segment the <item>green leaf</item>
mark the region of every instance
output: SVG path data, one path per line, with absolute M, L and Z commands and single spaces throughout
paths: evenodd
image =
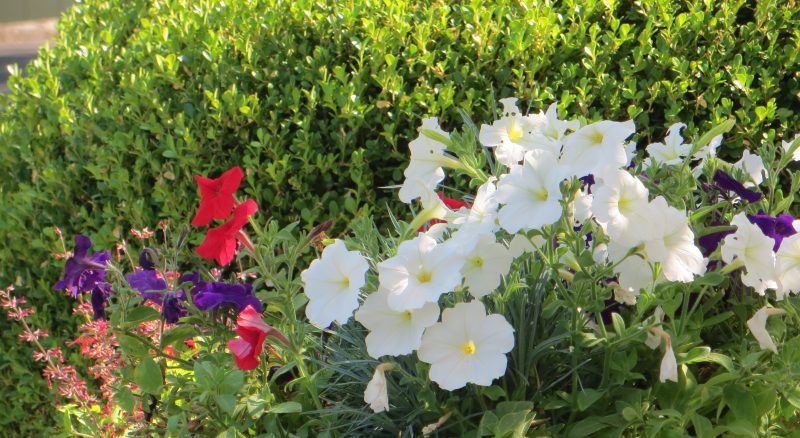
M 149 348 L 141 341 L 133 336 L 122 333 L 116 333 L 116 338 L 118 343 L 124 354 L 125 354 L 131 357 L 140 358 L 149 354 Z
M 129 311 L 126 316 L 125 322 L 133 324 L 160 319 L 161 315 L 158 311 L 153 308 L 146 306 L 138 306 Z
M 486 411 L 481 419 L 478 429 L 478 437 L 487 436 L 491 436 L 495 435 L 495 432 L 498 421 L 498 417 L 494 412 L 490 411 Z
M 626 329 L 624 320 L 620 314 L 615 312 L 611 314 L 612 320 L 612 324 L 615 332 L 618 336 L 622 336 L 625 332 L 625 328 Z
M 135 397 L 129 388 L 125 387 L 122 387 L 116 391 L 112 399 L 124 410 L 129 413 L 133 413 L 136 408 L 136 401 Z
M 604 395 L 604 392 L 586 388 L 582 391 L 578 393 L 577 397 L 578 411 L 584 411 L 598 400 Z
M 237 393 L 242 386 L 244 382 L 244 373 L 240 370 L 233 370 L 228 373 L 224 378 L 219 387 L 219 392 L 223 394 L 233 394 Z
M 302 405 L 297 402 L 290 401 L 288 402 L 284 402 L 273 406 L 268 409 L 268 412 L 277 414 L 294 413 L 298 413 L 302 412 Z
M 144 357 L 140 363 L 136 368 L 134 372 L 134 381 L 136 384 L 143 392 L 155 395 L 160 394 L 163 383 L 163 378 L 161 369 L 151 357 Z
M 185 324 L 177 325 L 163 333 L 161 340 L 161 347 L 162 349 L 169 345 L 172 345 L 187 340 L 197 334 L 197 329 L 191 325 Z
M 498 399 L 506 397 L 505 390 L 501 387 L 497 385 L 493 385 L 482 389 L 482 394 L 488 398 L 493 401 L 497 401 Z
M 228 394 L 219 394 L 215 396 L 216 403 L 226 414 L 232 414 L 234 409 L 236 406 L 237 399 L 234 395 Z
M 530 414 L 530 410 L 524 410 L 510 413 L 502 416 L 498 422 L 495 429 L 495 437 L 504 437 L 523 438 L 529 427 L 533 416 Z
M 758 423 L 759 416 L 757 412 L 755 401 L 749 390 L 740 384 L 728 384 L 723 390 L 724 400 L 733 413 L 736 419 L 744 422 L 748 422 L 754 425 Z

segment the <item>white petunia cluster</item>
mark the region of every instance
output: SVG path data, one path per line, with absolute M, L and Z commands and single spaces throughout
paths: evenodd
M 337 241 L 303 275 L 310 302 L 305 311 L 313 324 L 323 327 L 334 321 L 344 323 L 357 307 L 354 318 L 370 332 L 366 338 L 367 353 L 375 359 L 416 353 L 420 361 L 430 364 L 429 378 L 445 390 L 456 390 L 468 384 L 488 385 L 506 373 L 507 357 L 514 345 L 514 329 L 501 314 L 486 312 L 492 294 L 502 293 L 505 277 L 519 257 L 540 260 L 546 250 L 562 254 L 558 276 L 568 280 L 582 267 L 551 227 L 592 230 L 585 243 L 595 263 L 613 273 L 605 285 L 619 303 L 635 305 L 643 290 L 653 294 L 658 283 L 690 283 L 705 274 L 710 261 L 701 251 L 687 210 L 699 207 L 666 198 L 669 193 L 651 194 L 660 182 L 650 178 L 650 170 L 683 165 L 688 174 L 701 175 L 706 167 L 723 168 L 744 177 L 741 186 L 720 182 L 721 191 L 733 191 L 732 203 L 745 202 L 768 176 L 763 159 L 746 151 L 739 163 L 724 163 L 716 158 L 719 134 L 697 146 L 684 140 L 680 132 L 687 126 L 679 122 L 669 127 L 665 140 L 647 145 L 637 167 L 633 121 L 603 121 L 587 124 L 559 119 L 555 103 L 544 112 L 522 114 L 515 98 L 505 98 L 500 119 L 481 126 L 478 139 L 494 156 L 493 175 L 472 174 L 478 187 L 467 206 L 456 210 L 446 207 L 436 190 L 447 176 L 444 169 L 471 169 L 450 148 L 452 139 L 435 118 L 423 120 L 419 136 L 409 144 L 410 160 L 398 197 L 407 204 L 419 200 L 422 209 L 412 225 L 435 218 L 441 221 L 397 244 L 391 257 L 375 261 L 373 271 L 379 286 L 358 305 L 356 299 L 369 266 L 365 258 Z M 774 288 L 780 297 L 800 291 L 800 236 L 787 237 L 780 246 L 745 214 L 741 212 L 721 227 L 729 230 L 716 257 L 730 270 L 743 267 L 742 282 L 761 294 Z M 660 307 L 654 318 L 658 325 L 648 329 L 648 344 L 655 348 L 664 340 L 665 350 L 660 369 L 660 381 L 678 381 L 678 364 Z M 389 409 L 383 368 L 379 368 L 365 397 L 376 412 Z M 760 321 L 765 320 L 764 312 L 748 324 L 761 344 L 774 351 Z M 796 159 L 793 142 L 782 147 Z M 454 303 L 443 309 L 441 302 Z

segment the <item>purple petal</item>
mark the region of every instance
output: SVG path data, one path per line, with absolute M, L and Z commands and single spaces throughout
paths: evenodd
M 248 284 L 230 284 L 218 282 L 214 282 L 203 285 L 206 287 L 198 288 L 194 291 L 193 301 L 199 309 L 206 311 L 220 307 L 224 305 L 232 305 L 236 306 L 238 311 L 243 311 L 249 304 L 258 312 L 263 312 L 263 305 L 259 299 L 252 294 L 252 285 Z
M 755 203 L 761 199 L 762 195 L 761 193 L 747 189 L 742 184 L 726 173 L 718 169 L 715 173 L 713 178 L 718 187 L 723 190 L 732 191 L 745 200 L 751 203 Z

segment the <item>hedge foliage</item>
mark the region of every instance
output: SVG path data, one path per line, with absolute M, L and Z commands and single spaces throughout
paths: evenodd
M 757 147 L 766 138 L 792 134 L 800 125 L 797 112 L 800 10 L 776 1 L 629 1 L 601 0 L 461 2 L 389 0 L 314 1 L 236 0 L 84 0 L 61 17 L 59 39 L 21 74 L 17 71 L 9 81 L 10 95 L 0 99 L 0 174 L 0 281 L 19 284 L 58 337 L 70 334 L 68 301 L 52 289 L 62 263 L 50 259 L 57 242 L 52 226 L 61 226 L 69 237 L 78 232 L 89 233 L 100 247 L 108 248 L 132 227 L 153 226 L 164 217 L 187 223 L 197 199 L 192 174 L 217 174 L 235 164 L 246 168 L 245 191 L 259 202 L 263 211 L 285 223 L 300 220 L 307 227 L 332 217 L 341 231 L 353 216 L 383 211 L 395 192 L 381 188 L 402 182 L 408 140 L 413 137 L 421 116 L 438 115 L 446 127 L 460 124 L 457 108 L 466 107 L 476 118 L 489 119 L 497 98 L 517 95 L 537 110 L 557 100 L 563 111 L 589 118 L 632 119 L 651 136 L 638 139 L 641 145 L 664 136 L 668 123 L 684 121 L 691 135 L 733 115 L 738 126 L 724 144 L 724 154 L 737 155 L 742 147 Z M 0 322 L 0 371 L 0 428 L 27 434 L 47 423 L 50 401 L 26 349 L 19 350 L 16 328 Z M 35 412 L 39 421 L 24 421 Z

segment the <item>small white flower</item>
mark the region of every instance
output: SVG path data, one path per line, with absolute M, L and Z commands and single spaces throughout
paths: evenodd
M 455 307 L 444 310 L 441 322 L 427 329 L 423 336 L 421 345 L 417 352 L 419 360 L 431 364 L 429 375 L 431 380 L 435 382 L 443 389 L 450 391 L 464 387 L 468 382 L 483 386 L 490 386 L 493 380 L 500 377 L 505 373 L 507 364 L 506 354 L 513 348 L 514 340 L 513 329 L 503 316 L 498 314 L 487 315 L 484 305 L 478 299 L 467 303 L 457 303 Z
M 494 234 L 484 234 L 479 237 L 478 243 L 472 252 L 467 255 L 465 263 L 461 270 L 464 277 L 464 284 L 468 287 L 470 294 L 477 298 L 484 296 L 496 289 L 500 284 L 503 275 L 507 274 L 513 260 L 510 252 L 503 244 L 497 243 Z
M 373 377 L 367 384 L 364 394 L 364 400 L 375 413 L 389 411 L 387 384 L 385 376 L 385 371 L 391 367 L 391 364 L 383 363 L 376 367 Z
M 498 216 L 500 226 L 512 234 L 521 230 L 536 229 L 556 222 L 562 215 L 560 183 L 564 178 L 563 169 L 553 155 L 545 151 L 537 150 L 526 153 L 524 164 L 520 166 L 514 166 L 508 174 L 501 176 L 496 195 L 498 202 L 505 205 L 500 209 Z
M 776 269 L 779 279 L 777 293 L 777 299 L 782 300 L 787 294 L 800 292 L 800 234 L 796 234 L 784 239 L 776 255 Z
M 753 287 L 757 293 L 763 295 L 767 289 L 777 289 L 775 266 L 775 255 L 773 251 L 774 241 L 763 233 L 757 225 L 750 223 L 744 213 L 739 213 L 732 220 L 731 224 L 737 227 L 736 232 L 725 237 L 721 252 L 722 260 L 730 265 L 735 258 L 744 263 L 746 273 L 742 273 L 742 280 L 745 285 Z
M 635 132 L 634 121 L 630 120 L 626 122 L 602 121 L 585 126 L 566 136 L 564 142 L 563 161 L 569 163 L 575 176 L 581 177 L 590 174 L 596 174 L 604 168 L 617 169 L 628 164 L 624 141 Z
M 776 354 L 778 353 L 777 348 L 766 328 L 767 318 L 772 315 L 778 315 L 786 313 L 785 310 L 776 308 L 765 307 L 760 309 L 754 314 L 752 318 L 747 321 L 747 325 L 749 329 L 758 342 L 761 349 L 767 349 Z
M 652 332 L 653 331 L 647 331 L 647 337 L 645 343 L 648 347 L 652 349 L 656 349 L 660 345 L 661 339 L 659 335 Z M 655 310 L 651 318 L 652 318 L 653 322 L 659 323 L 656 327 L 660 328 L 664 318 L 665 314 L 661 306 L 658 306 Z
M 692 282 L 695 275 L 702 275 L 705 271 L 705 265 L 701 251 L 694 245 L 694 236 L 685 213 L 668 205 L 665 198 L 659 196 L 650 203 L 650 219 L 647 224 L 651 230 L 644 243 L 644 249 L 649 262 L 659 262 L 663 265 L 661 271 L 666 280 L 678 282 Z
M 409 147 L 411 154 L 409 165 L 404 172 L 406 178 L 399 192 L 399 197 L 402 202 L 408 203 L 421 196 L 427 191 L 434 191 L 438 185 L 445 177 L 443 167 L 456 167 L 459 163 L 454 159 L 445 155 L 446 145 L 430 137 L 424 133 L 420 133 L 418 137 L 409 143 Z M 450 134 L 440 129 L 437 118 L 423 118 L 422 129 L 434 132 L 448 139 Z
M 365 340 L 368 354 L 375 359 L 385 355 L 397 356 L 411 353 L 419 347 L 424 329 L 437 322 L 439 315 L 439 306 L 435 303 L 426 303 L 419 309 L 400 311 L 392 309 L 388 304 L 389 293 L 384 289 L 379 289 L 378 291 L 368 296 L 355 315 L 355 319 L 370 331 Z
M 619 245 L 631 247 L 637 246 L 642 240 L 641 232 L 648 229 L 647 217 L 649 212 L 648 191 L 641 181 L 626 171 L 620 170 L 606 173 L 602 179 L 602 183 L 598 182 L 593 188 L 592 211 L 596 219 L 601 225 L 612 240 Z
M 669 128 L 667 136 L 664 143 L 655 143 L 648 145 L 646 149 L 651 159 L 658 163 L 669 165 L 673 165 L 681 163 L 684 158 L 691 153 L 692 144 L 684 144 L 680 131 L 687 126 L 682 123 L 675 123 Z
M 750 175 L 751 180 L 744 183 L 745 187 L 751 187 L 759 185 L 763 182 L 766 173 L 766 169 L 762 159 L 759 155 L 752 154 L 748 150 L 744 150 L 742 158 L 733 165 L 735 168 L 743 170 Z
M 335 320 L 342 324 L 346 323 L 358 305 L 359 290 L 365 283 L 365 274 L 369 267 L 368 263 L 359 251 L 348 251 L 342 240 L 337 240 L 332 244 L 324 249 L 320 258 L 313 261 L 309 267 L 300 274 L 305 286 L 305 292 L 309 299 L 306 309 L 306 315 L 311 323 L 318 327 L 323 328 L 328 326 Z
M 440 295 L 454 289 L 463 280 L 460 271 L 463 264 L 463 259 L 455 247 L 446 243 L 437 245 L 436 240 L 423 234 L 414 239 L 402 242 L 398 248 L 397 255 L 378 264 L 377 268 L 379 277 L 380 287 L 385 288 L 389 293 L 388 303 L 391 308 L 398 311 L 402 311 L 422 308 L 426 302 L 437 302 Z
M 535 149 L 531 143 L 533 130 L 537 129 L 534 119 L 528 116 L 523 116 L 516 104 L 517 98 L 505 98 L 499 100 L 504 108 L 502 118 L 491 125 L 482 124 L 478 138 L 484 146 L 495 148 L 495 156 L 498 162 L 508 167 L 518 164 L 523 158 L 526 151 Z
M 800 135 L 799 133 L 795 138 L 790 141 L 782 141 L 782 148 L 784 151 L 784 153 L 789 153 L 790 150 L 793 143 L 799 139 Z M 792 152 L 791 161 L 800 161 L 800 146 Z

